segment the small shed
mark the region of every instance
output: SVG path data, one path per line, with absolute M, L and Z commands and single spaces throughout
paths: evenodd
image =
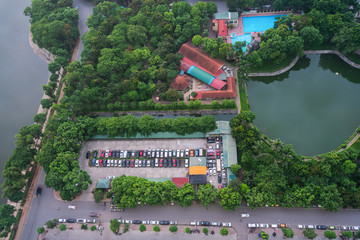
M 189 175 L 206 175 L 207 173 L 207 167 L 205 166 L 190 166 L 189 169 Z
M 96 188 L 97 189 L 108 189 L 110 185 L 110 183 L 109 179 L 100 179 L 97 181 Z
M 172 81 L 171 86 L 174 89 L 179 91 L 183 91 L 187 89 L 190 85 L 190 77 L 186 75 L 177 75 L 177 77 Z

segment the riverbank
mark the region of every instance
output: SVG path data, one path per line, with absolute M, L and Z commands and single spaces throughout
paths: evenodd
M 164 116 L 171 115 L 175 116 L 192 115 L 212 115 L 233 114 L 238 114 L 238 110 L 236 109 L 216 109 L 208 110 L 210 109 L 206 109 L 202 110 L 166 110 L 155 111 L 157 110 L 149 111 L 128 111 L 106 112 L 99 112 L 91 113 L 92 115 L 94 114 L 101 117 L 113 117 L 115 113 L 119 116 L 126 114 L 130 115 L 141 116 L 145 115 L 158 116 Z

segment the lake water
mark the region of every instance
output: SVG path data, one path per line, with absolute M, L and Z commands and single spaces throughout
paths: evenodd
M 1 156 L 0 163 L 1 173 L 4 164 L 11 154 L 14 148 L 14 135 L 18 133 L 19 128 L 24 125 L 29 125 L 33 123 L 33 117 L 37 112 L 43 93 L 41 85 L 47 84 L 48 74 L 47 65 L 44 61 L 34 54 L 29 45 L 28 37 L 30 24 L 28 18 L 22 14 L 26 6 L 30 5 L 30 0 L 21 1 L 19 0 L 0 0 L 0 79 L 1 83 L 0 94 L 0 111 L 2 115 L 0 119 L 0 150 Z
M 335 55 L 308 55 L 297 63 L 292 70 L 276 77 L 267 77 L 255 78 L 248 82 L 248 93 L 251 110 L 256 114 L 255 124 L 267 135 L 273 139 L 280 138 L 283 142 L 293 145 L 296 152 L 309 156 L 330 151 L 338 146 L 351 135 L 360 124 L 360 70 L 351 67 Z

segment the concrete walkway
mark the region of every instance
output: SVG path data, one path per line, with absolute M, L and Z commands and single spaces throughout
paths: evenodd
M 299 58 L 299 56 L 296 56 L 294 60 L 292 61 L 290 65 L 280 70 L 275 72 L 261 73 L 249 73 L 249 75 L 247 76 L 251 77 L 268 76 L 274 76 L 279 75 L 291 69 L 297 62 Z

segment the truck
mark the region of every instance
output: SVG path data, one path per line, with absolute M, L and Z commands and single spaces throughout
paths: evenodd
M 218 172 L 221 172 L 221 164 L 220 159 L 216 159 L 216 168 Z

